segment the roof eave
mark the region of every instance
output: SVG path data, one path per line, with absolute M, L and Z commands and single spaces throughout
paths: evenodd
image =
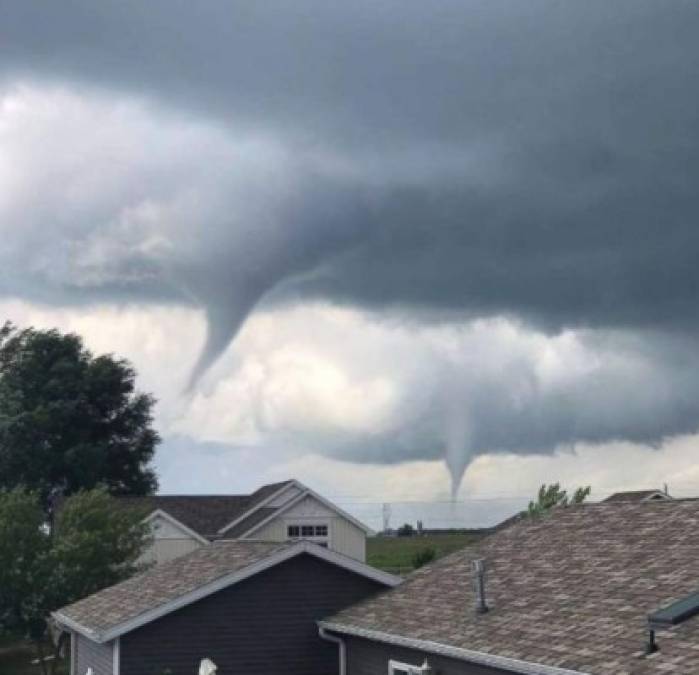
M 327 508 L 348 521 L 356 527 L 364 532 L 366 536 L 372 536 L 375 534 L 374 530 L 360 521 L 350 514 L 339 507 L 331 501 L 325 498 L 313 490 L 293 479 L 292 484 L 302 491 L 299 494 L 280 507 L 266 518 L 239 535 L 240 539 L 247 538 L 268 523 L 284 513 L 289 509 L 307 497 L 312 497 L 322 504 Z
M 254 513 L 268 504 L 281 495 L 293 486 L 297 486 L 301 487 L 295 479 L 291 479 L 284 484 L 284 485 L 261 501 L 245 511 L 229 522 L 218 530 L 217 535 L 221 536 Z
M 432 641 L 411 638 L 329 621 L 318 621 L 319 627 L 332 632 L 402 647 L 413 649 L 431 654 L 442 656 L 471 663 L 500 669 L 521 675 L 590 675 L 583 671 L 573 670 L 540 664 L 452 646 Z
M 253 576 L 301 554 L 307 553 L 389 587 L 394 587 L 403 582 L 401 578 L 382 571 L 343 555 L 306 541 L 301 541 L 247 566 L 206 583 L 202 586 L 120 623 L 100 631 L 82 625 L 59 610 L 52 615 L 58 622 L 98 643 L 108 642 L 175 611 Z
M 60 611 L 51 612 L 51 617 L 60 625 L 84 636 L 97 643 L 101 643 L 105 642 L 101 633 L 85 626 L 67 616 Z

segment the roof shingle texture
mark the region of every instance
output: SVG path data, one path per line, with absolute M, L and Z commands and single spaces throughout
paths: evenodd
M 699 501 L 606 503 L 560 508 L 538 519 L 526 519 L 486 539 L 476 547 L 461 550 L 415 572 L 400 587 L 341 612 L 329 622 L 411 638 L 597 675 L 699 674 L 699 617 L 657 635 L 660 651 L 648 658 L 641 658 L 647 635 L 647 614 L 699 590 Z M 476 616 L 470 561 L 484 557 L 488 568 L 486 586 L 490 613 Z
M 219 530 L 243 515 L 265 499 L 287 485 L 290 481 L 282 482 L 263 486 L 250 495 L 161 495 L 142 497 L 118 497 L 119 503 L 127 506 L 132 505 L 148 513 L 158 509 L 163 510 L 180 522 L 204 537 L 211 538 L 218 536 Z
M 656 489 L 649 490 L 642 490 L 618 492 L 611 495 L 604 500 L 604 502 L 617 502 L 638 501 L 642 501 L 654 495 L 658 495 L 662 499 L 663 491 Z
M 279 509 L 271 507 L 262 507 L 257 510 L 229 529 L 221 537 L 231 539 L 235 539 L 242 536 L 255 526 L 261 523 L 275 513 Z
M 115 585 L 59 610 L 61 614 L 91 631 L 100 634 L 170 602 L 227 575 L 240 571 L 284 549 L 291 547 L 294 543 L 251 542 L 226 540 L 209 545 L 169 562 L 163 563 L 144 573 L 135 576 L 119 584 Z

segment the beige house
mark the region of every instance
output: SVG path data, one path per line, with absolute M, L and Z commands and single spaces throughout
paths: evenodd
M 145 520 L 152 526 L 153 544 L 143 557 L 146 561 L 159 563 L 173 559 L 217 540 L 226 539 L 279 542 L 298 540 L 307 540 L 364 563 L 366 556 L 366 536 L 372 532 L 369 528 L 328 500 L 296 480 L 290 480 L 280 483 L 263 486 L 250 495 L 168 495 L 139 498 L 120 498 L 121 502 L 144 508 L 149 512 Z

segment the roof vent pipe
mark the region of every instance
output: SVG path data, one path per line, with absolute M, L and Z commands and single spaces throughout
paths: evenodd
M 670 628 L 686 621 L 694 617 L 699 614 L 699 591 L 675 602 L 668 606 L 653 613 L 648 616 L 648 640 L 646 645 L 645 654 L 649 655 L 659 650 L 656 640 L 656 631 Z
M 472 561 L 472 570 L 476 595 L 476 606 L 475 610 L 477 614 L 483 614 L 488 612 L 488 606 L 486 601 L 485 586 L 485 562 L 482 558 Z

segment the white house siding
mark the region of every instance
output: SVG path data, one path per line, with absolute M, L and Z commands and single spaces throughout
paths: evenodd
M 151 519 L 151 529 L 153 537 L 153 542 L 141 557 L 141 562 L 159 564 L 174 559 L 199 548 L 203 544 L 173 523 L 159 515 Z
M 293 524 L 327 524 L 329 528 L 328 548 L 362 562 L 366 560 L 366 535 L 363 529 L 359 528 L 350 521 L 338 515 L 334 510 L 330 509 L 310 495 L 259 529 L 250 534 L 248 538 L 270 541 L 285 541 L 287 537 L 287 526 Z
M 204 544 L 192 539 L 158 539 L 156 538 L 148 549 L 144 553 L 141 558 L 142 563 L 154 563 L 158 564 L 172 560 L 183 555 L 199 548 Z
M 286 522 L 280 518 L 276 518 L 252 533 L 247 538 L 265 541 L 285 541 L 287 537 Z
M 114 665 L 114 642 L 102 644 L 96 643 L 81 635 L 76 633 L 74 643 L 74 652 L 71 656 L 72 668 L 72 675 L 86 675 L 88 668 L 92 668 L 94 675 L 114 675 L 113 669 Z
M 331 548 L 336 551 L 362 562 L 366 562 L 366 534 L 364 530 L 345 518 L 337 517 L 333 519 L 331 529 L 333 542 Z

